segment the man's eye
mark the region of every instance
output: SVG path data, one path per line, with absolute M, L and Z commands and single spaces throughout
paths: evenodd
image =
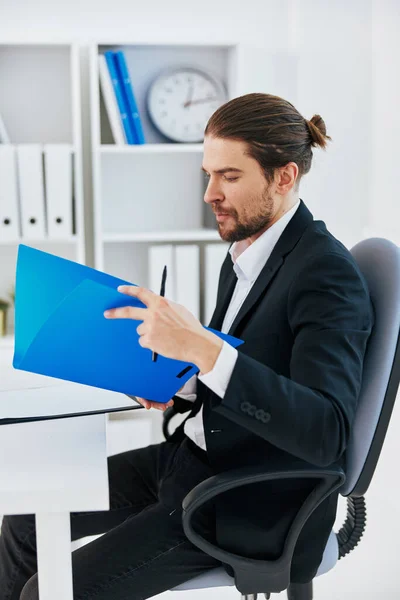
M 230 178 L 226 176 L 223 176 L 225 180 L 231 182 L 235 181 L 240 178 L 238 177 L 232 177 Z M 204 173 L 204 177 L 207 179 L 210 179 L 210 174 L 206 173 Z

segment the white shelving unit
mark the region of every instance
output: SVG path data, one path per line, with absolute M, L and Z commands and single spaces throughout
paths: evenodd
M 38 239 L 19 237 L 11 241 L 2 240 L 0 235 L 0 297 L 7 297 L 11 287 L 15 282 L 15 273 L 18 245 L 21 243 L 85 264 L 84 214 L 82 170 L 82 148 L 79 49 L 73 44 L 41 43 L 0 43 L 0 80 L 1 84 L 0 111 L 6 125 L 12 144 L 29 143 L 71 144 L 72 148 L 73 164 L 73 233 L 64 238 L 56 239 L 52 238 Z M 8 335 L 0 340 L 0 346 L 9 346 L 13 344 L 14 314 L 10 307 Z

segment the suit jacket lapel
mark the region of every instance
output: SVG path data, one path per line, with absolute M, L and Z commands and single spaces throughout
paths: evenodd
M 300 206 L 284 230 L 262 270 L 242 305 L 229 330 L 229 335 L 237 335 L 237 331 L 243 320 L 259 299 L 261 295 L 265 293 L 268 287 L 284 262 L 284 257 L 294 249 L 309 223 L 313 221 L 313 216 L 301 199 Z M 222 328 L 223 320 L 234 290 L 237 279 L 233 266 L 231 255 L 228 253 L 222 267 L 217 296 L 217 304 L 212 318 L 209 327 L 219 330 Z

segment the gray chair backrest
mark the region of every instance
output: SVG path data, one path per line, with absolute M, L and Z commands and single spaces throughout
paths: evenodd
M 347 479 L 339 491 L 344 496 L 361 496 L 365 494 L 373 475 L 385 437 L 399 385 L 400 373 L 400 248 L 388 240 L 380 238 L 370 238 L 360 242 L 351 249 L 351 253 L 366 280 L 375 312 L 375 323 L 368 344 L 364 361 L 362 385 L 358 406 L 352 433 L 346 453 L 347 465 Z

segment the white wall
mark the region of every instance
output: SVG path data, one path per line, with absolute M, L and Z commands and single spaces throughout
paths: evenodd
M 159 35 L 163 39 L 257 42 L 270 49 L 290 49 L 296 53 L 298 64 L 296 106 L 307 119 L 317 112 L 323 117 L 333 141 L 326 152 L 316 151 L 314 168 L 304 181 L 300 194 L 317 217 L 326 220 L 329 229 L 349 246 L 366 235 L 386 235 L 400 244 L 400 207 L 397 190 L 400 85 L 398 75 L 400 13 L 397 0 L 283 0 L 276 2 L 269 0 L 204 0 L 200 3 L 184 2 L 180 0 L 138 2 L 125 0 L 72 0 L 54 3 L 49 0 L 0 0 L 0 35 L 4 41 L 62 41 L 74 39 L 82 45 L 82 86 L 87 215 L 90 216 L 89 120 L 88 113 L 87 48 L 90 41 L 140 40 Z M 397 405 L 374 479 L 367 494 L 368 510 L 368 527 L 361 545 L 331 572 L 315 581 L 315 599 L 322 600 L 395 600 L 400 595 L 396 569 L 400 522 L 398 465 L 400 409 Z M 233 590 L 216 590 L 212 592 L 193 592 L 190 597 L 227 599 L 239 597 Z M 173 597 L 169 592 L 158 597 Z M 338 515 L 344 514 L 342 503 Z M 89 236 L 90 220 L 86 218 Z M 283 593 L 272 598 L 285 598 Z M 176 598 L 189 597 L 181 593 Z

